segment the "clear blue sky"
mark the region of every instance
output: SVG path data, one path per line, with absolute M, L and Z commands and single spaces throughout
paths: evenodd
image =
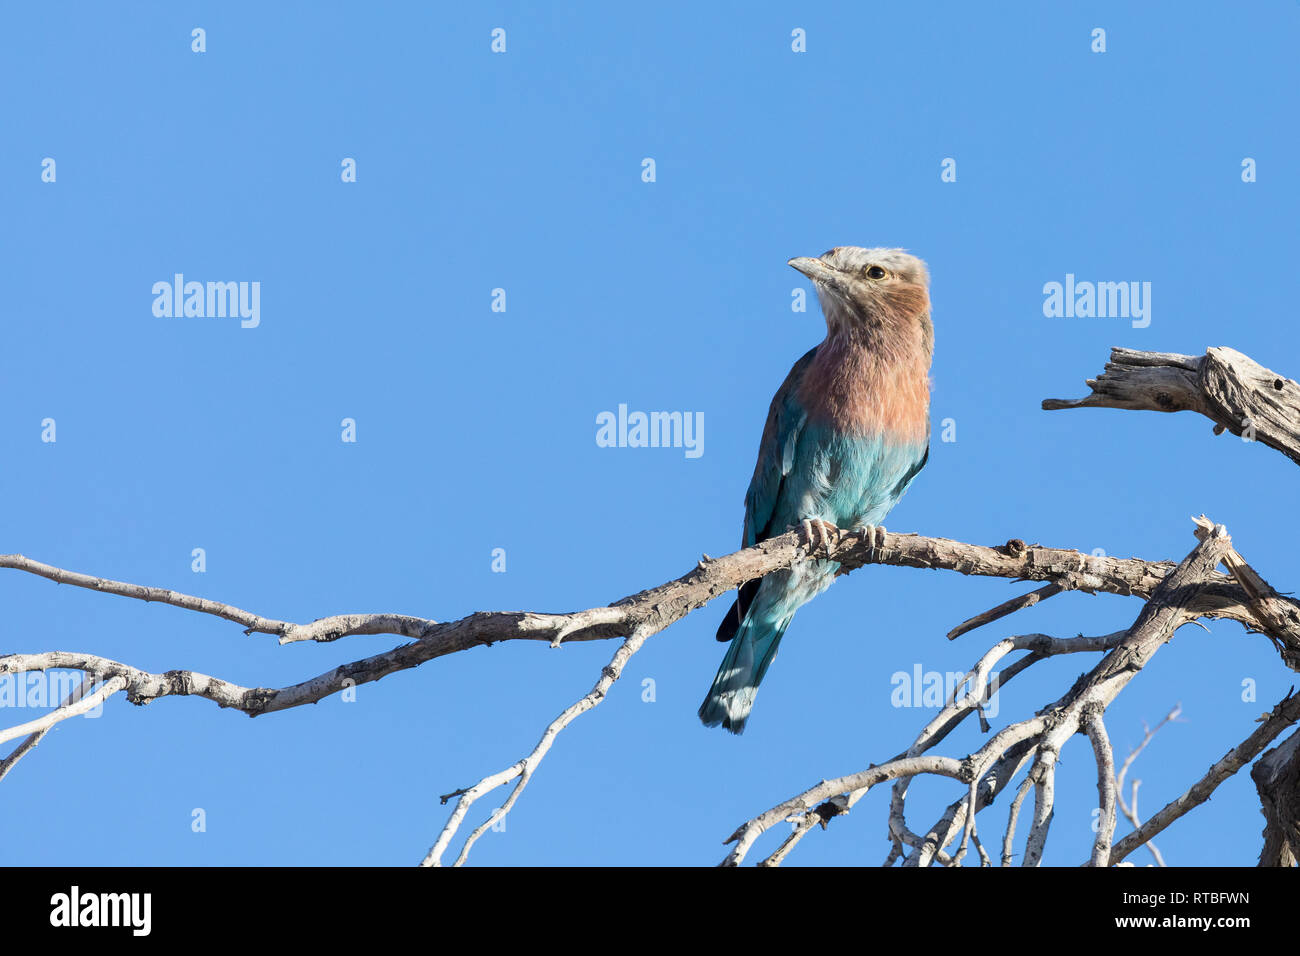
M 700 554 L 733 551 L 767 403 L 791 364 L 824 334 L 820 311 L 792 312 L 790 291 L 808 284 L 784 262 L 843 244 L 904 246 L 930 263 L 936 332 L 931 460 L 886 526 L 993 545 L 1012 537 L 1122 556 L 1181 559 L 1195 544 L 1189 515 L 1207 512 L 1278 589 L 1295 589 L 1296 466 L 1191 414 L 1039 411 L 1041 398 L 1081 396 L 1113 346 L 1191 353 L 1227 344 L 1292 377 L 1300 376 L 1293 298 L 1297 188 L 1297 5 L 1177 4 L 570 4 L 264 4 L 260 3 L 13 4 L 0 13 L 0 80 L 7 92 L 0 155 L 4 316 L 0 331 L 0 548 L 75 570 L 200 594 L 283 619 L 386 610 L 449 620 L 479 609 L 567 610 L 600 605 L 684 573 Z M 518 760 L 557 713 L 588 690 L 616 645 L 513 642 L 449 657 L 359 688 L 358 697 L 252 720 L 195 698 L 109 704 L 100 719 L 66 721 L 0 785 L 5 864 L 414 864 L 445 822 L 436 797 Z M 950 644 L 951 626 L 1026 589 L 1003 581 L 873 566 L 842 580 L 797 615 L 741 739 L 701 727 L 695 713 L 724 650 L 713 639 L 721 601 L 654 637 L 604 704 L 563 733 L 503 831 L 486 835 L 470 860 L 480 864 L 711 864 L 735 825 L 821 779 L 857 770 L 902 750 L 934 711 L 890 705 L 895 671 L 961 671 L 1009 632 L 1104 633 L 1132 623 L 1137 600 L 1069 594 Z M 391 636 L 286 648 L 220 620 L 62 586 L 13 571 L 0 573 L 1 651 L 84 650 L 157 671 L 187 667 L 253 685 L 280 686 L 394 645 Z M 1122 753 L 1179 700 L 1186 720 L 1163 731 L 1138 765 L 1143 811 L 1159 808 L 1232 747 L 1294 682 L 1263 638 L 1216 623 L 1183 629 L 1109 711 L 1109 733 Z M 1253 863 L 1262 823 L 1245 773 L 1159 841 L 1172 864 Z M 260 282 L 260 322 L 154 316 L 152 286 L 180 272 L 190 280 Z M 704 451 L 597 447 L 596 415 L 618 407 L 703 413 Z M 1065 748 L 1048 862 L 1072 865 L 1087 856 L 1096 791 L 1086 739 Z M 1151 282 L 1151 320 L 1044 317 L 1044 283 L 1081 280 Z M 887 853 L 884 789 L 798 849 L 791 864 L 878 863 Z M 1032 713 L 1098 659 L 1091 655 L 1041 664 L 1002 694 L 1001 718 Z M 910 822 L 922 829 L 956 791 L 920 782 Z M 960 756 L 982 739 L 971 725 L 942 749 Z M 191 52 L 192 28 L 206 29 L 206 53 Z M 356 420 L 357 442 L 340 441 L 342 419 Z M 507 52 L 490 52 L 495 27 L 506 29 Z M 192 549 L 206 549 L 207 572 L 191 571 Z M 506 549 L 506 573 L 492 573 L 492 549 Z M 341 182 L 343 159 L 356 159 L 357 182 Z M 791 51 L 792 29 L 806 30 L 807 52 Z M 1257 182 L 1242 182 L 1243 158 L 1257 161 Z M 943 159 L 956 160 L 957 182 L 941 182 Z M 1005 797 L 984 827 L 1005 822 Z

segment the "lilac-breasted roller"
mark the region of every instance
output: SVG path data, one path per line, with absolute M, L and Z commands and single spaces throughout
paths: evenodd
M 879 524 L 897 502 L 929 457 L 929 372 L 934 342 L 925 263 L 901 250 L 836 247 L 818 258 L 794 258 L 788 264 L 813 280 L 827 324 L 827 338 L 797 361 L 772 400 L 760 446 L 757 463 L 745 498 L 744 548 L 801 525 L 812 546 L 809 557 L 743 586 L 717 632 L 717 639 L 731 643 L 698 715 L 704 723 L 740 734 L 744 728 L 758 689 L 796 610 L 832 584 L 840 563 L 812 557 L 828 535 L 826 524 L 853 529 Z

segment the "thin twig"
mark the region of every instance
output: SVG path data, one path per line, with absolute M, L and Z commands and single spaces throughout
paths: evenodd
M 34 731 L 5 758 L 0 761 L 0 780 L 2 780 L 25 755 L 34 749 L 52 728 L 53 723 Z M 66 707 L 80 701 L 95 683 L 95 679 L 88 674 L 66 694 L 59 707 Z
M 1111 853 L 1112 864 L 1118 863 L 1138 847 L 1149 841 L 1183 815 L 1210 798 L 1217 787 L 1257 756 L 1270 742 L 1300 719 L 1300 695 L 1290 694 L 1278 704 L 1253 733 L 1214 764 L 1206 774 L 1186 791 L 1146 821 L 1140 828 L 1116 842 Z
M 1126 802 L 1124 795 L 1125 778 L 1130 767 L 1151 741 L 1157 732 L 1168 723 L 1178 720 L 1181 710 L 1181 703 L 1173 708 L 1154 728 L 1144 727 L 1144 736 L 1141 742 L 1132 749 L 1122 764 L 1116 776 L 1116 793 L 1120 810 L 1136 831 L 1143 825 L 1138 810 L 1138 790 L 1142 781 L 1135 778 L 1131 785 L 1131 798 Z M 1149 842 L 1144 845 L 1154 857 L 1157 866 L 1162 867 L 1166 865 L 1162 855 L 1154 843 Z
M 502 771 L 485 777 L 472 786 L 441 798 L 444 804 L 453 795 L 459 797 L 453 811 L 434 845 L 422 862 L 422 866 L 439 866 L 443 855 L 460 826 L 470 806 L 483 795 L 518 777 L 518 782 L 503 805 L 468 836 L 453 865 L 458 867 L 464 864 L 473 845 L 487 830 L 508 814 L 561 731 L 580 715 L 600 704 L 615 681 L 619 679 L 627 662 L 653 633 L 650 628 L 636 630 L 620 646 L 592 689 L 549 724 L 538 743 L 526 757 Z
M 103 703 L 108 697 L 124 688 L 126 682 L 120 677 L 111 677 L 86 696 L 63 704 L 41 717 L 16 726 L 0 729 L 0 743 L 22 736 L 42 734 L 61 721 L 86 713 Z
M 948 632 L 947 639 L 953 640 L 975 629 L 1007 616 L 1017 611 L 1025 609 L 1063 592 L 1065 588 L 1060 584 L 1053 583 L 1009 600 L 993 608 L 963 622 Z

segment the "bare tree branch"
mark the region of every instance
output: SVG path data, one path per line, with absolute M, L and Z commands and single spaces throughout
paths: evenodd
M 1041 408 L 1052 410 L 1092 407 L 1169 412 L 1192 409 L 1216 422 L 1216 435 L 1226 431 L 1265 443 L 1300 464 L 1300 385 L 1262 366 L 1230 347 L 1209 348 L 1203 357 L 1112 348 L 1111 359 L 1098 379 L 1086 381 L 1093 394 L 1078 400 L 1045 399 Z
M 965 782 L 972 772 L 962 762 L 952 758 L 923 756 L 899 759 L 879 766 L 873 766 L 856 774 L 823 782 L 769 810 L 738 828 L 724 843 L 738 843 L 721 865 L 734 866 L 740 863 L 755 840 L 767 829 L 790 816 L 809 812 L 820 803 L 835 795 L 857 790 L 867 790 L 881 782 L 899 777 L 927 773 L 950 777 Z
M 993 692 L 1007 685 L 1016 675 L 1035 663 L 1054 655 L 1104 650 L 1117 645 L 1126 635 L 1126 630 L 1103 636 L 1059 639 L 1043 634 L 1030 634 L 1004 639 L 989 650 L 954 688 L 952 696 L 943 710 L 922 730 L 909 750 L 894 757 L 894 761 L 918 754 L 938 744 L 971 713 L 981 713 L 980 708 Z M 819 823 L 824 828 L 831 818 L 848 812 L 870 789 L 863 788 L 832 798 L 803 816 L 780 847 L 758 865 L 763 866 L 778 866 L 799 841 Z M 895 783 L 891 799 L 890 830 L 894 848 L 884 866 L 889 866 L 901 855 L 904 842 L 911 846 L 921 846 L 922 838 L 908 831 L 902 818 L 902 808 L 909 778 L 901 777 Z M 1008 654 L 1018 650 L 1029 650 L 1028 654 L 1000 673 L 998 682 L 991 680 L 990 673 L 993 667 Z M 951 860 L 940 851 L 937 857 L 947 864 Z M 969 688 L 965 694 L 961 694 L 963 686 Z
M 746 822 L 727 840 L 738 844 L 723 863 L 738 866 L 754 841 L 773 824 L 828 800 L 846 814 L 858 789 L 868 789 L 885 779 L 898 779 L 891 815 L 891 837 L 914 848 L 904 864 L 924 866 L 943 853 L 945 847 L 961 833 L 963 844 L 972 830 L 971 816 L 990 803 L 1032 752 L 1035 761 L 1030 772 L 1036 791 L 1035 808 L 1023 863 L 1031 867 L 1041 861 L 1054 806 L 1055 763 L 1064 743 L 1076 732 L 1085 732 L 1089 714 L 1098 717 L 1176 630 L 1197 615 L 1188 608 L 1197 603 L 1200 590 L 1219 575 L 1215 568 L 1232 546 L 1225 529 L 1199 518 L 1199 543 L 1176 569 L 1160 581 L 1132 627 L 1120 638 L 1090 639 L 1089 650 L 1113 644 L 1101 661 L 1059 700 L 1040 711 L 1037 716 L 1005 727 L 977 751 L 954 763 L 910 769 L 936 741 L 934 730 L 947 726 L 953 710 L 972 710 L 984 697 L 983 681 L 993 663 L 1016 645 L 1016 639 L 1000 642 L 981 659 L 967 679 L 972 689 L 960 699 L 956 699 L 927 726 L 905 757 L 883 765 L 891 771 L 882 777 L 878 768 L 824 782 Z M 963 781 L 969 794 L 951 804 L 943 817 L 920 838 L 907 829 L 902 817 L 906 780 L 920 773 L 936 773 Z M 1004 859 L 1010 855 L 1010 847 L 1004 842 Z M 1050 639 L 1038 647 L 1052 649 Z M 1059 646 L 1066 649 L 1076 642 L 1063 642 Z M 1113 828 L 1114 803 L 1110 807 Z
M 1257 756 L 1274 739 L 1300 718 L 1300 695 L 1289 694 L 1266 716 L 1258 729 L 1211 767 L 1207 773 L 1181 796 L 1170 802 L 1137 830 L 1118 841 L 1112 849 L 1112 863 L 1118 863 L 1139 846 L 1147 842 L 1193 808 L 1208 800 L 1218 786 Z
M 1116 824 L 1117 793 L 1113 753 L 1102 717 L 1103 708 L 1094 706 L 1086 710 L 1083 724 L 1092 744 L 1098 769 L 1099 814 L 1098 832 L 1089 864 L 1096 867 L 1106 867 L 1109 862 L 1110 847 Z
M 33 730 L 28 737 L 11 752 L 9 756 L 0 761 L 0 780 L 2 780 L 22 758 L 36 747 L 57 721 L 74 715 L 70 713 L 66 713 Z M 55 714 L 83 699 L 95 683 L 92 677 L 86 676 L 65 696 Z M 20 732 L 10 736 L 19 736 Z
M 1057 751 L 1046 749 L 1047 744 L 1040 744 L 1035 761 L 1028 776 L 1034 781 L 1035 798 L 1034 811 L 1022 866 L 1035 867 L 1040 864 L 1045 849 L 1048 832 L 1054 813 L 1055 789 L 1055 765 L 1059 755 Z
M 162 590 L 112 582 L 108 592 L 187 607 L 190 601 L 202 602 L 209 612 L 243 623 L 254 619 L 270 630 L 279 625 L 291 641 L 308 632 L 333 640 L 342 634 L 419 634 L 419 640 L 345 664 L 305 681 L 279 688 L 245 687 L 195 671 L 176 670 L 158 674 L 92 655 L 58 651 L 0 656 L 0 674 L 63 667 L 125 678 L 128 700 L 139 705 L 164 696 L 199 696 L 255 716 L 316 702 L 347 687 L 369 682 L 445 655 L 506 640 L 543 640 L 552 643 L 625 637 L 641 624 L 661 630 L 719 595 L 791 563 L 807 552 L 799 531 L 794 531 L 719 559 L 704 559 L 687 575 L 606 606 L 565 614 L 522 612 L 478 612 L 448 624 L 393 614 L 334 616 L 305 626 L 276 622 L 222 604 Z M 1065 589 L 1148 596 L 1168 574 L 1170 563 L 1085 555 L 1077 551 L 1031 546 L 1016 539 L 996 548 L 869 528 L 835 535 L 831 556 L 849 569 L 872 563 L 951 570 L 966 574 L 1052 581 Z M 1290 667 L 1300 662 L 1300 603 L 1271 591 L 1252 596 L 1229 575 L 1216 573 L 1195 596 L 1190 609 L 1203 616 L 1235 619 L 1251 630 L 1265 633 L 1277 644 Z M 102 580 L 51 568 L 17 555 L 0 556 L 0 565 L 53 578 L 53 571 L 91 582 Z
M 1089 736 L 1097 763 L 1101 819 L 1091 863 L 1112 865 L 1199 802 L 1294 721 L 1292 697 L 1185 795 L 1142 824 L 1136 812 L 1137 781 L 1131 809 L 1124 803 L 1123 780 L 1137 747 L 1117 775 L 1103 717 L 1105 708 L 1181 625 L 1201 617 L 1231 619 L 1270 638 L 1286 666 L 1300 671 L 1300 602 L 1276 592 L 1233 548 L 1225 530 L 1200 519 L 1199 546 L 1179 564 L 1090 555 L 1013 540 L 994 548 L 940 538 L 892 534 L 881 528 L 831 531 L 825 556 L 840 563 L 842 573 L 873 563 L 1045 583 L 968 619 L 949 632 L 951 639 L 1069 590 L 1139 596 L 1147 602 L 1131 629 L 1103 637 L 1059 639 L 1037 633 L 1000 641 L 986 653 L 908 750 L 880 766 L 826 781 L 746 822 L 727 840 L 737 844 L 723 863 L 738 865 L 761 834 L 783 819 L 796 825 L 763 865 L 779 865 L 805 835 L 850 810 L 871 787 L 892 779 L 888 863 L 960 865 L 972 845 L 984 866 L 992 863 L 979 838 L 976 816 L 1031 763 L 1013 803 L 1003 841 L 1002 864 L 1012 861 L 1018 812 L 1030 788 L 1035 790 L 1035 807 L 1023 861 L 1032 866 L 1042 859 L 1054 806 L 1055 765 L 1064 743 L 1076 732 Z M 410 641 L 281 688 L 245 687 L 187 669 L 153 673 L 96 655 L 59 651 L 0 655 L 0 675 L 56 668 L 81 670 L 84 684 L 49 715 L 0 733 L 0 741 L 29 735 L 0 765 L 0 779 L 55 723 L 91 707 L 120 690 L 136 705 L 167 696 L 198 696 L 254 716 L 313 703 L 344 689 L 453 653 L 506 640 L 545 640 L 555 648 L 570 641 L 625 639 L 593 688 L 548 726 L 537 746 L 519 762 L 453 794 L 457 805 L 424 862 L 438 866 L 473 803 L 495 788 L 517 781 L 507 800 L 467 837 L 454 864 L 462 865 L 476 840 L 511 809 L 560 731 L 581 713 L 599 704 L 643 641 L 720 595 L 800 561 L 813 543 L 795 530 L 716 560 L 705 555 L 688 574 L 605 606 L 569 613 L 479 612 L 451 622 L 393 613 L 333 615 L 302 624 L 265 617 L 234 606 L 170 590 L 104 579 L 43 564 L 21 555 L 0 555 L 0 566 L 75 586 L 220 617 L 255 633 L 275 634 L 281 644 L 392 634 Z M 1199 357 L 1118 349 L 1086 399 L 1043 401 L 1046 409 L 1091 407 L 1199 411 L 1225 430 L 1264 442 L 1300 463 L 1300 387 L 1230 349 L 1216 348 Z M 984 706 L 998 687 L 992 667 L 1016 649 L 1028 652 L 1000 673 L 1002 684 L 1034 664 L 1060 653 L 1104 651 L 1104 658 L 1057 701 L 996 733 L 981 748 L 959 760 L 927 754 L 972 712 L 989 732 Z M 1256 778 L 1269 820 L 1265 858 L 1294 861 L 1298 813 L 1277 782 L 1292 780 L 1297 748 L 1295 737 L 1262 760 Z M 965 793 L 923 834 L 908 829 L 905 812 L 909 782 L 921 773 L 960 779 Z M 1117 805 L 1137 828 L 1112 846 Z
M 1294 733 L 1282 744 L 1260 757 L 1250 774 L 1257 788 L 1266 822 L 1263 845 L 1258 866 L 1291 867 L 1300 862 L 1300 731 Z
M 1026 795 L 1034 784 L 1033 776 L 1027 774 L 1024 779 L 1013 800 L 1009 811 L 1008 822 L 1004 835 L 1002 858 L 1001 862 L 1003 867 L 1010 867 L 1014 856 L 1014 837 L 1021 806 Z
M 167 695 L 196 695 L 255 716 L 313 702 L 352 684 L 371 681 L 442 655 L 499 640 L 591 640 L 617 636 L 629 627 L 643 631 L 642 641 L 719 594 L 797 559 L 809 544 L 794 532 L 717 560 L 705 558 L 686 576 L 607 606 L 568 614 L 513 612 L 478 613 L 445 625 L 400 615 L 348 615 L 326 618 L 332 629 L 311 625 L 319 640 L 329 633 L 378 633 L 410 630 L 418 620 L 421 639 L 334 669 L 302 683 L 276 689 L 242 687 L 195 671 L 148 672 L 98 656 L 56 651 L 0 657 L 0 674 L 58 667 L 80 669 L 99 680 L 116 680 L 133 703 L 144 703 Z M 996 549 L 942 539 L 893 534 L 875 528 L 835 535 L 831 554 L 850 568 L 870 563 L 949 569 L 965 573 L 1050 581 L 1061 588 L 1150 596 L 1143 615 L 1159 614 L 1157 647 L 1178 624 L 1199 615 L 1233 618 L 1274 638 L 1290 663 L 1290 648 L 1300 645 L 1295 601 L 1277 594 L 1256 575 L 1237 580 L 1202 562 L 1195 587 L 1169 572 L 1169 563 L 1099 557 L 1012 541 Z M 962 771 L 969 795 L 951 806 L 942 821 L 922 836 L 908 831 L 899 814 L 891 814 L 891 832 L 914 851 L 905 860 L 910 866 L 933 859 L 957 863 L 974 831 L 972 815 L 988 803 L 1025 759 L 1034 758 L 1037 808 L 1025 862 L 1036 863 L 1050 818 L 1052 766 L 1064 737 L 1055 733 L 1041 739 L 1043 728 L 1022 723 L 1010 739 L 993 738 Z M 1112 655 L 1123 651 L 1144 618 L 1126 636 L 1065 640 L 1035 634 L 1000 642 L 975 666 L 967 691 L 925 729 L 912 749 L 918 753 L 936 744 L 969 713 L 977 711 L 989 692 L 988 675 L 994 662 L 1017 648 L 1032 652 L 1018 667 L 1064 651 L 1111 649 Z M 780 818 L 816 807 L 809 823 L 796 829 L 769 861 L 777 864 L 815 823 L 847 811 L 876 782 L 913 777 L 896 762 L 843 780 L 863 782 L 834 793 L 815 788 L 793 805 L 780 807 Z M 556 734 L 576 713 L 553 724 L 537 750 L 514 767 L 481 781 L 465 808 L 482 792 L 520 776 L 520 784 L 497 816 L 510 808 Z M 185 608 L 204 599 L 112 582 L 100 589 L 144 599 L 158 598 Z M 300 628 L 204 601 L 207 612 L 269 628 L 282 624 L 281 639 L 302 636 Z M 768 815 L 737 831 L 738 847 L 728 862 L 738 862 L 769 821 Z M 1122 662 L 1106 678 L 1113 686 L 1096 698 L 1108 703 L 1136 669 Z M 2 565 L 54 578 L 56 569 L 11 556 Z M 1229 552 L 1245 568 L 1225 535 L 1221 540 L 1201 531 L 1220 557 Z M 955 859 L 946 855 L 943 848 L 960 833 L 963 841 Z M 1156 597 L 1172 588 L 1182 603 L 1166 607 Z M 457 830 L 464 811 L 443 830 L 448 842 Z M 1079 712 L 1064 721 L 1078 730 Z M 1031 747 L 1011 749 L 1030 737 L 1036 738 Z M 446 842 L 429 853 L 439 861 Z M 460 861 L 483 828 L 470 836 Z M 1082 689 L 1074 694 L 1075 705 L 1084 698 Z
M 71 694 L 68 700 L 52 711 L 39 718 L 5 729 L 0 729 L 0 743 L 25 735 L 30 735 L 37 739 L 31 741 L 32 745 L 55 724 L 71 717 L 82 715 L 100 705 L 111 695 L 123 689 L 125 682 L 121 677 L 111 677 L 92 692 L 83 696 L 78 695 L 74 700 Z M 11 765 L 10 760 L 16 762 L 28 748 L 26 740 L 5 763 Z
M 464 864 L 473 845 L 484 832 L 508 814 L 559 733 L 580 715 L 600 704 L 615 681 L 619 679 L 627 662 L 655 632 L 647 626 L 638 629 L 623 642 L 591 691 L 568 708 L 547 727 L 539 742 L 528 756 L 502 771 L 484 778 L 469 788 L 456 791 L 441 798 L 443 804 L 453 797 L 459 798 L 448 821 L 438 839 L 422 862 L 422 866 L 440 866 L 442 857 L 458 829 L 469 807 L 483 795 L 517 777 L 519 781 L 504 804 L 470 834 L 453 865 L 458 867 Z
M 1066 740 L 1080 729 L 1084 707 L 1108 705 L 1182 623 L 1196 616 L 1187 608 L 1196 602 L 1196 590 L 1215 575 L 1213 569 L 1231 543 L 1222 527 L 1217 527 L 1158 587 L 1123 640 L 1091 672 L 1081 677 L 1063 698 L 1039 712 L 1051 721 L 1045 732 L 1029 741 L 1036 753 L 1032 774 L 1036 789 L 1035 813 L 1023 865 L 1036 865 L 1041 856 L 1054 801 L 1054 763 Z M 966 801 L 955 801 L 936 825 L 930 829 L 925 841 L 907 861 L 908 865 L 928 865 L 934 851 L 947 845 L 963 822 Z M 999 789 L 1009 781 L 1024 758 L 1009 752 L 1004 759 L 1011 764 L 997 777 L 976 809 L 989 805 Z
M 963 622 L 948 632 L 947 639 L 953 640 L 962 635 L 1015 612 L 1032 606 L 1062 592 L 1066 589 L 1058 583 L 1051 583 L 1037 590 L 1018 596 Z
M 1154 728 L 1147 728 L 1144 721 L 1144 736 L 1141 742 L 1130 751 L 1116 775 L 1115 785 L 1120 810 L 1135 829 L 1141 829 L 1142 823 L 1138 809 L 1138 791 L 1142 781 L 1136 778 L 1132 781 L 1131 796 L 1127 802 L 1124 796 L 1124 785 L 1126 776 L 1133 763 L 1151 741 L 1157 732 L 1168 723 L 1177 720 L 1181 712 L 1181 704 L 1174 707 Z M 1154 843 L 1148 842 L 1144 845 L 1151 853 L 1157 866 L 1164 867 L 1165 863 L 1162 855 Z
M 392 633 L 419 639 L 436 622 L 400 615 L 338 615 L 302 625 L 267 618 L 230 605 L 170 590 L 101 578 L 59 568 L 16 554 L 0 555 L 0 567 L 24 571 L 59 583 L 216 616 L 244 626 L 246 635 L 257 632 L 280 635 L 282 643 L 305 640 L 331 641 L 347 635 Z

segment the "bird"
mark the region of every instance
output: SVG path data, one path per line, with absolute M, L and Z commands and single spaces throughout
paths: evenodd
M 877 527 L 927 462 L 930 436 L 929 403 L 934 331 L 930 313 L 929 276 L 925 262 L 901 249 L 839 246 L 816 258 L 796 257 L 787 263 L 813 281 L 827 326 L 826 338 L 795 363 L 771 402 L 753 475 L 746 494 L 742 546 L 747 548 L 798 527 L 809 550 L 791 566 L 743 584 L 717 631 L 717 641 L 731 643 L 698 714 L 704 725 L 740 734 L 745 728 L 759 687 L 796 610 L 832 584 L 840 564 L 828 559 L 831 538 L 838 530 Z

